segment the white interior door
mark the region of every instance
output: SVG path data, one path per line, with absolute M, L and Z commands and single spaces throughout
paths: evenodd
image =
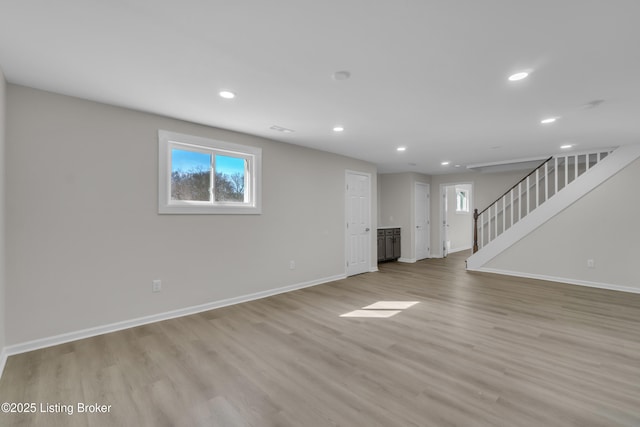
M 441 233 L 441 238 L 442 256 L 447 258 L 448 252 L 448 229 L 449 227 L 447 213 L 448 215 L 448 209 L 447 202 L 448 204 L 447 193 L 447 186 L 441 185 L 441 220 L 442 224 Z
M 414 194 L 415 200 L 415 223 L 416 261 L 430 257 L 430 188 L 429 184 L 420 183 L 416 182 Z
M 371 179 L 369 174 L 347 171 L 346 176 L 346 216 L 347 220 L 346 227 L 346 252 L 347 256 L 346 265 L 346 273 L 348 276 L 362 273 L 370 271 L 371 253 Z

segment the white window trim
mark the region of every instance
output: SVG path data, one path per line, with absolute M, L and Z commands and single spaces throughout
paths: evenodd
M 261 214 L 261 174 L 262 152 L 261 148 L 243 145 L 201 137 L 160 130 L 158 132 L 159 150 L 158 213 L 163 214 Z M 215 202 L 175 200 L 171 200 L 171 148 L 180 148 L 187 149 L 191 148 L 198 150 L 210 151 L 213 153 L 228 154 L 248 160 L 247 177 L 246 202 Z

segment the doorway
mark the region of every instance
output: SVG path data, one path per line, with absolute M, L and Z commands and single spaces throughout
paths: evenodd
M 467 182 L 462 183 L 441 184 L 440 188 L 441 194 L 441 240 L 440 238 L 443 258 L 452 253 L 472 249 L 472 207 L 473 183 Z

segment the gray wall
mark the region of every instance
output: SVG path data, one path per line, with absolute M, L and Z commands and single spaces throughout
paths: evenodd
M 610 285 L 640 290 L 640 281 L 637 270 L 638 254 L 637 246 L 640 239 L 640 225 L 638 225 L 638 212 L 640 212 L 640 193 L 637 189 L 637 184 L 640 180 L 640 160 L 636 160 L 628 166 L 556 216 L 489 262 L 485 267 L 517 274 L 564 281 L 589 283 L 606 287 Z M 587 268 L 587 259 L 595 260 L 595 268 Z
M 345 169 L 371 173 L 373 189 L 376 185 L 376 167 L 366 162 L 234 132 L 222 130 L 8 84 L 7 113 L 7 247 L 7 313 L 7 346 L 93 327 L 345 274 Z M 157 135 L 158 128 L 263 148 L 263 215 L 157 215 L 158 148 Z M 151 280 L 162 279 L 163 292 L 151 293 Z M 376 225 L 376 191 L 372 193 L 372 225 Z M 375 232 L 371 235 L 372 267 L 376 261 Z M 296 270 L 289 270 L 289 260 L 296 260 Z
M 430 184 L 432 178 L 426 174 L 408 173 L 382 174 L 378 176 L 379 194 L 379 212 L 378 225 L 382 226 L 402 227 L 401 242 L 401 250 L 402 258 L 408 260 L 412 260 L 416 258 L 415 249 L 415 182 Z M 433 193 L 432 187 L 429 194 Z
M 6 266 L 5 259 L 6 255 L 5 242 L 5 213 L 6 209 L 5 202 L 5 193 L 6 179 L 5 175 L 6 169 L 5 154 L 6 114 L 6 82 L 2 71 L 0 68 L 0 354 L 6 343 L 5 335 L 6 327 L 6 304 L 5 299 L 6 277 Z

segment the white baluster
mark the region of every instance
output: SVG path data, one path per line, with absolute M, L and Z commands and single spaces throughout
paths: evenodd
M 490 242 L 491 240 L 491 206 L 489 206 L 489 225 L 487 229 L 487 234 L 489 235 L 489 239 L 486 241 Z
M 510 227 L 514 226 L 513 225 L 514 219 L 514 204 L 513 189 L 511 189 L 510 194 L 510 202 L 511 207 L 510 212 Z
M 482 248 L 484 245 L 484 211 L 480 216 L 480 247 Z
M 503 216 L 503 234 L 506 230 L 506 193 L 503 197 L 503 208 L 502 212 Z
M 528 215 L 530 211 L 530 199 L 529 190 L 530 186 L 529 181 L 529 176 L 527 176 L 526 181 L 526 215 Z
M 555 162 L 554 169 L 555 172 L 553 173 L 555 174 L 554 181 L 554 196 L 558 191 L 558 159 L 559 158 L 555 157 L 554 162 Z
M 518 221 L 520 221 L 522 216 L 521 214 L 522 208 L 522 197 L 521 182 L 519 182 L 518 185 L 518 196 L 519 194 L 518 201 Z
M 539 205 L 539 169 L 536 169 L 535 178 L 536 197 L 536 203 L 534 209 L 538 207 Z
M 545 165 L 545 173 L 544 171 L 545 177 L 545 201 L 547 201 L 549 196 L 549 179 L 548 174 L 549 176 L 548 166 L 548 162 L 546 162 Z

